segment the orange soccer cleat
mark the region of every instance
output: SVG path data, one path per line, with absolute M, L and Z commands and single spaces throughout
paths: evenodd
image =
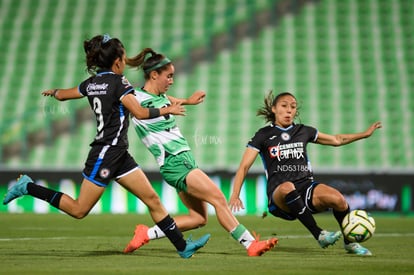
M 149 238 L 147 233 L 149 228 L 147 226 L 143 225 L 137 225 L 135 230 L 133 239 L 132 239 L 124 250 L 124 253 L 131 253 L 136 250 L 140 248 L 142 246 L 148 243 L 150 239 Z
M 253 231 L 255 238 L 255 239 L 248 248 L 247 250 L 248 256 L 260 256 L 266 252 L 270 250 L 277 244 L 278 240 L 277 238 L 272 238 L 267 240 L 261 241 L 259 240 L 261 236 L 255 234 Z

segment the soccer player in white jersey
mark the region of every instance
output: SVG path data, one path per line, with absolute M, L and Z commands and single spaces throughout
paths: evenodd
M 197 166 L 190 148 L 176 124 L 174 115 L 165 116 L 151 119 L 143 119 L 133 118 L 136 132 L 144 144 L 153 155 L 160 166 L 160 171 L 165 181 L 176 189 L 181 200 L 189 210 L 189 214 L 174 217 L 177 225 L 181 231 L 199 228 L 207 223 L 207 202 L 214 207 L 218 221 L 226 231 L 247 250 L 248 256 L 259 256 L 273 248 L 277 242 L 276 238 L 260 241 L 258 237 L 254 237 L 235 217 L 228 206 L 225 196 L 215 183 Z M 141 68 L 144 74 L 145 84 L 140 88 L 136 89 L 136 98 L 142 107 L 151 108 L 162 108 L 178 102 L 184 105 L 194 105 L 203 102 L 206 94 L 202 91 L 197 91 L 187 99 L 178 99 L 166 94 L 169 88 L 173 84 L 174 66 L 168 58 L 161 54 L 155 52 L 149 48 L 145 48 L 137 56 L 127 59 L 127 65 L 133 68 Z M 153 239 L 164 237 L 163 233 L 156 224 L 150 228 L 145 225 L 137 225 L 133 238 L 125 250 L 126 254 L 132 252 Z

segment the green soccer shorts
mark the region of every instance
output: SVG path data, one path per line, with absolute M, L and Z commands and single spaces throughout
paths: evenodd
M 175 155 L 170 155 L 165 159 L 164 164 L 160 168 L 160 172 L 166 182 L 175 188 L 176 188 L 177 192 L 183 191 L 186 192 L 187 190 L 187 186 L 185 181 L 188 174 L 194 169 L 198 168 L 195 161 L 194 157 L 191 151 L 185 151 Z

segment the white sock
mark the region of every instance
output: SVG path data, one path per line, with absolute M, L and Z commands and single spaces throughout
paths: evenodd
M 233 238 L 239 242 L 241 244 L 247 249 L 255 239 L 247 229 L 241 224 L 240 223 L 237 227 L 230 232 Z
M 165 237 L 165 235 L 163 231 L 156 225 L 152 226 L 154 227 L 149 228 L 147 233 L 150 240 L 157 239 Z

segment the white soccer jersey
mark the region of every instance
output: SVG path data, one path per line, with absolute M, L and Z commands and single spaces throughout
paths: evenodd
M 162 166 L 167 155 L 170 154 L 175 155 L 181 152 L 191 150 L 186 140 L 182 135 L 176 124 L 176 121 L 174 115 L 167 115 L 151 119 L 144 119 L 140 120 L 134 117 L 133 118 L 134 127 L 139 137 L 143 143 L 149 150 L 155 158 L 158 164 Z M 141 89 L 137 89 L 135 93 L 136 98 L 142 107 L 149 108 L 162 108 L 170 105 L 171 103 L 166 95 L 162 94 L 158 96 L 147 92 Z

